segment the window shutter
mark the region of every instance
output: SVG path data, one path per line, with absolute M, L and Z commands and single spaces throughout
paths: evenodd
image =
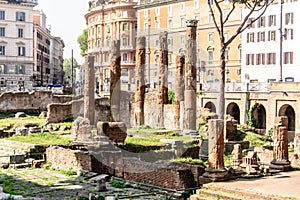
M 259 65 L 259 54 L 256 54 L 256 65 Z
M 22 65 L 22 74 L 25 74 L 25 65 Z
M 246 54 L 246 65 L 249 65 L 249 54 Z
M 293 24 L 294 18 L 294 13 L 291 13 L 291 24 Z
M 290 29 L 291 39 L 292 41 L 293 39 L 293 29 Z
M 265 62 L 265 54 L 262 54 L 262 63 L 264 66 Z
M 293 52 L 290 52 L 290 62 L 291 60 L 290 64 L 293 64 Z
M 288 63 L 285 61 L 287 61 L 286 56 L 287 58 L 287 54 L 286 51 L 283 55 L 283 63 L 286 64 Z
M 273 53 L 274 57 L 273 55 L 273 64 L 276 64 L 276 53 Z
M 257 42 L 260 42 L 260 32 L 258 32 L 257 35 Z
M 250 55 L 252 56 L 251 64 L 254 65 L 254 54 Z
M 274 15 L 274 26 L 276 26 L 276 15 Z
M 5 63 L 4 65 L 4 74 L 7 74 L 8 68 L 8 67 Z

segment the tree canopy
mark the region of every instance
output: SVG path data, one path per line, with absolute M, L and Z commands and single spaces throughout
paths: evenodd
M 68 59 L 64 59 L 63 67 L 65 75 L 64 74 L 64 79 L 67 83 L 71 84 L 72 70 L 72 58 L 66 58 Z M 74 57 L 73 60 L 73 83 L 75 80 L 76 75 L 75 72 L 75 68 L 78 67 L 78 63 Z
M 81 50 L 80 54 L 84 57 L 86 52 L 88 48 L 88 33 L 87 29 L 84 29 L 81 35 L 77 38 L 77 42 L 79 43 L 79 46 Z

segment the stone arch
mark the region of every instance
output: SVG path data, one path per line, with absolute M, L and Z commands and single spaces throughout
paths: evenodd
M 266 111 L 265 107 L 261 104 L 258 104 L 255 110 L 254 111 L 254 116 L 257 124 L 257 128 L 260 129 L 266 129 Z
M 282 106 L 279 110 L 279 116 L 287 116 L 288 118 L 288 131 L 295 131 L 295 111 L 293 107 L 290 105 L 286 104 Z
M 228 114 L 232 116 L 233 118 L 234 116 L 234 119 L 238 121 L 239 124 L 240 122 L 240 111 L 239 107 L 236 103 L 232 102 L 233 103 L 228 104 L 226 111 L 226 114 Z
M 207 102 L 204 107 L 204 108 L 208 108 L 210 111 L 211 112 L 217 113 L 216 112 L 216 107 L 213 102 Z

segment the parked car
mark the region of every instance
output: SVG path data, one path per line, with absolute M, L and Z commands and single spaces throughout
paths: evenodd
M 57 94 L 63 94 L 63 86 L 60 84 L 54 84 L 52 88 L 52 93 Z

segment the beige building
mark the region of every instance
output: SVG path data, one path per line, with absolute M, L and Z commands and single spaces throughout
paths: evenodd
M 0 84 L 1 88 L 6 90 L 27 89 L 32 87 L 31 77 L 33 73 L 34 59 L 33 50 L 33 36 L 32 32 L 33 28 L 33 15 L 34 11 L 33 9 L 37 2 L 33 1 L 24 1 L 15 2 L 0 0 Z
M 212 20 L 212 16 L 207 5 L 207 0 L 186 0 L 176 1 L 178 0 L 162 1 L 157 0 L 155 1 L 142 1 L 137 7 L 138 26 L 139 32 L 148 38 L 147 42 L 149 49 L 147 56 L 147 80 L 150 79 L 151 87 L 156 87 L 157 83 L 158 50 L 159 44 L 159 40 L 158 39 L 160 31 L 168 31 L 169 66 L 169 76 L 168 80 L 169 84 L 169 88 L 173 88 L 174 81 L 175 59 L 177 55 L 185 54 L 185 40 L 186 20 L 191 19 L 195 19 L 199 20 L 197 30 L 197 51 L 196 53 L 198 58 L 197 63 L 197 74 L 198 83 L 204 83 L 204 87 L 214 87 L 219 79 L 217 69 L 219 63 L 220 52 L 219 54 L 220 45 L 217 32 Z M 241 38 L 237 37 L 227 50 L 227 64 L 226 77 L 228 82 L 240 82 L 241 50 Z M 240 24 L 241 20 L 241 9 L 237 9 L 230 21 L 226 27 L 226 35 L 230 36 L 233 32 L 234 28 Z M 223 12 L 228 12 L 228 9 L 224 7 Z
M 112 40 L 116 39 L 120 39 L 121 69 L 121 90 L 132 91 L 134 90 L 134 78 L 135 56 L 135 41 L 137 25 L 136 10 L 134 7 L 138 4 L 134 0 L 120 1 L 113 0 L 109 1 L 94 0 L 90 2 L 90 7 L 88 12 L 85 16 L 87 24 L 88 34 L 88 49 L 87 54 L 95 56 L 95 64 L 94 62 L 96 77 L 96 87 L 99 91 L 100 95 L 109 91 L 110 72 L 109 68 L 110 64 L 110 49 Z

